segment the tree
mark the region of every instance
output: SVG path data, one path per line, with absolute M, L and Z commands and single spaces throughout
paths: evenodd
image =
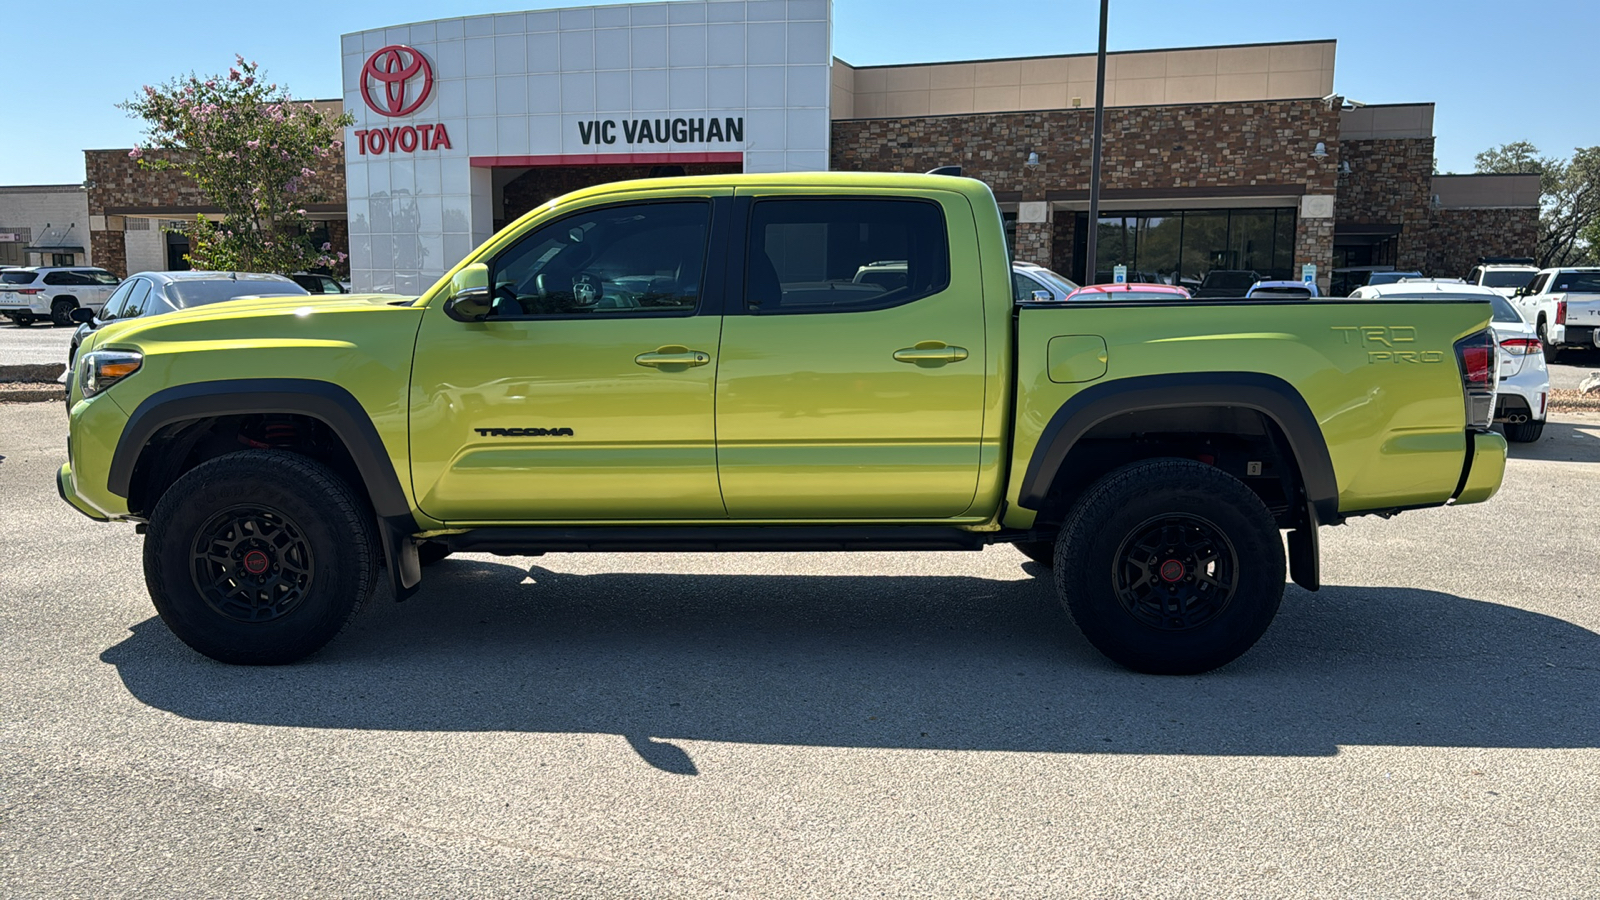
M 178 78 L 159 87 L 144 86 L 142 97 L 119 105 L 148 124 L 146 146 L 137 146 L 128 154 L 147 170 L 176 169 L 189 177 L 222 212 L 219 222 L 199 215 L 191 231 L 190 262 L 198 268 L 285 273 L 318 266 L 331 267 L 343 262 L 346 254 L 333 255 L 330 245 L 312 246 L 306 205 L 327 199 L 326 190 L 317 177 L 316 166 L 341 155 L 343 128 L 354 121 L 349 114 L 331 112 L 289 97 L 287 90 L 260 80 L 258 64 L 236 55 L 236 65 L 224 76 Z M 147 156 L 147 148 L 172 152 Z
M 1570 160 L 1540 155 L 1537 147 L 1525 140 L 1482 151 L 1475 158 L 1476 172 L 1505 174 L 1538 173 L 1541 185 L 1541 209 L 1537 255 L 1538 266 L 1549 267 L 1580 264 L 1589 261 L 1600 261 L 1600 245 L 1595 239 L 1600 233 L 1600 145 L 1576 149 Z

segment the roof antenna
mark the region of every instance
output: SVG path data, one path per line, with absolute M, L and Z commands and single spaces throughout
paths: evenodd
M 949 165 L 945 166 L 940 166 L 930 170 L 925 174 L 959 177 L 962 175 L 962 167 L 958 165 Z

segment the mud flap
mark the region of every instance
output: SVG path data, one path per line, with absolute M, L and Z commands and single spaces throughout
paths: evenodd
M 420 586 L 421 566 L 416 544 L 411 535 L 414 524 L 409 517 L 386 517 L 380 516 L 377 523 L 380 540 L 383 546 L 386 570 L 390 579 L 396 602 L 404 601 L 416 593 Z
M 1308 513 L 1307 522 L 1301 527 L 1288 532 L 1288 555 L 1292 580 L 1307 591 L 1316 592 L 1320 587 L 1320 561 L 1316 519 Z

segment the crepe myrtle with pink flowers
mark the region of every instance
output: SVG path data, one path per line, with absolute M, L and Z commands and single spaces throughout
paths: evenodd
M 288 273 L 317 267 L 342 268 L 347 254 L 333 252 L 330 244 L 313 245 L 306 206 L 329 199 L 315 176 L 318 162 L 341 157 L 343 129 L 354 121 L 351 116 L 292 99 L 285 88 L 263 81 L 258 64 L 238 56 L 226 75 L 181 77 L 158 87 L 145 85 L 142 95 L 119 106 L 148 124 L 146 141 L 128 154 L 146 169 L 176 169 L 189 177 L 221 212 L 220 220 L 199 215 L 190 229 L 190 264 L 202 269 Z

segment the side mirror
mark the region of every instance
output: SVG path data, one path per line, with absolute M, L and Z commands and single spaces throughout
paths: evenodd
M 1043 290 L 1034 290 L 1031 295 L 1033 302 L 1050 302 L 1054 300 L 1053 296 L 1050 292 Z
M 70 316 L 71 321 L 80 324 L 92 324 L 96 318 L 96 314 L 93 310 L 82 307 L 77 307 L 71 311 Z
M 491 312 L 492 304 L 488 267 L 480 262 L 463 267 L 451 279 L 449 295 L 443 307 L 445 313 L 454 320 L 471 323 L 483 321 Z

